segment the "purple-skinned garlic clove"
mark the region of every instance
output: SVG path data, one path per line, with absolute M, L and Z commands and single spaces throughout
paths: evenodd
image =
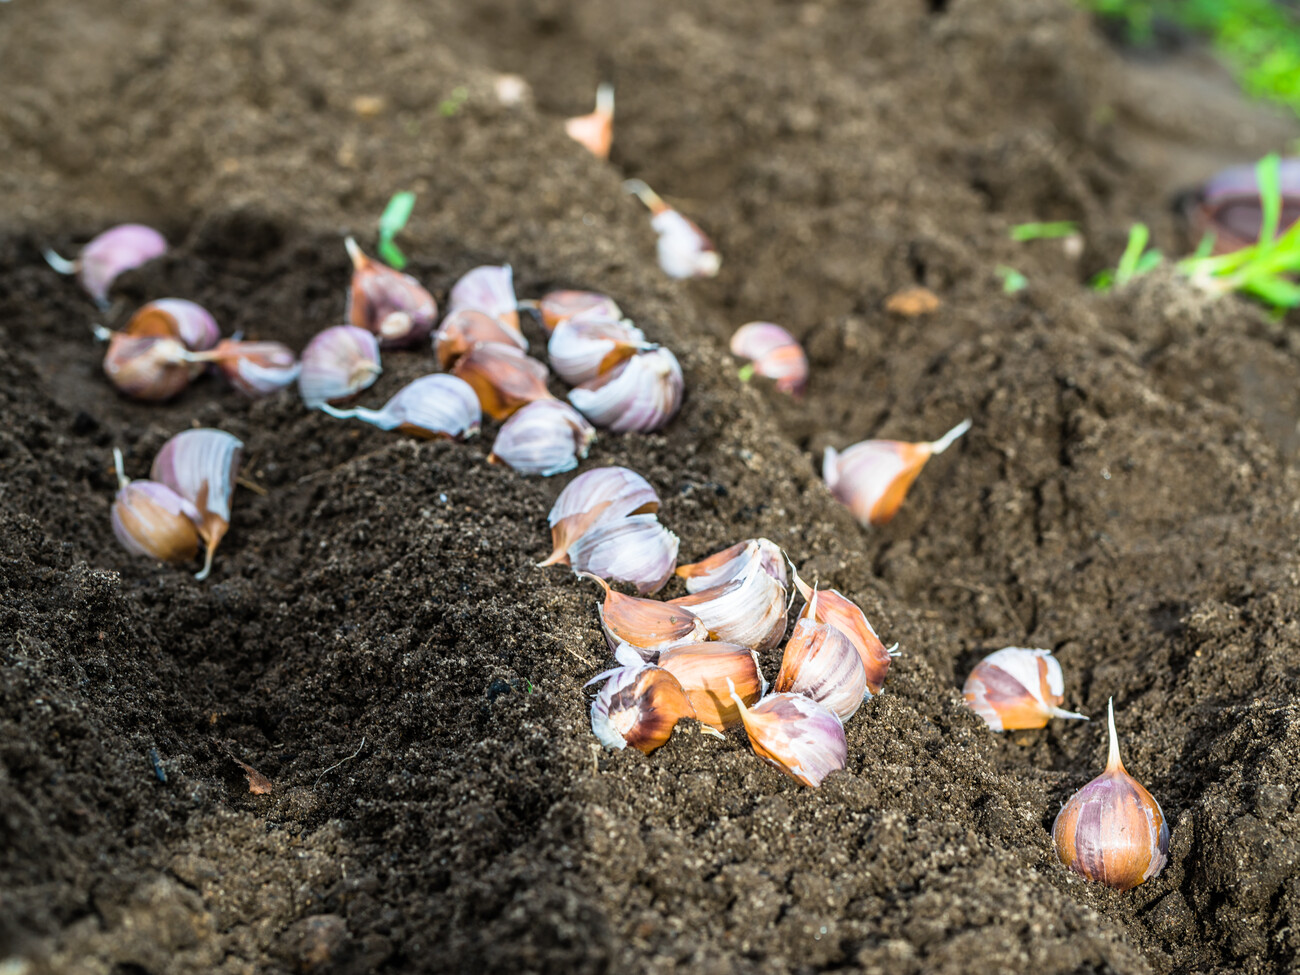
M 568 548 L 595 525 L 616 521 L 633 514 L 652 514 L 658 511 L 661 501 L 652 486 L 640 475 L 624 467 L 612 466 L 587 471 L 573 479 L 559 495 L 548 516 L 552 534 L 553 550 L 550 556 L 538 565 L 568 564 Z
M 499 463 L 521 473 L 549 476 L 571 470 L 585 457 L 597 433 L 583 417 L 566 404 L 552 398 L 547 398 L 528 403 L 514 413 L 501 427 L 488 459 L 490 463 Z
M 638 197 L 651 212 L 651 225 L 658 235 L 657 244 L 658 260 L 662 270 L 674 279 L 681 279 L 716 276 L 720 269 L 721 259 L 713 243 L 698 226 L 667 204 L 641 180 L 634 179 L 623 182 L 625 191 Z
M 655 514 L 641 514 L 593 527 L 576 540 L 567 551 L 571 565 L 576 572 L 588 572 L 603 579 L 628 582 L 636 587 L 638 594 L 643 596 L 659 591 L 672 575 L 679 545 L 678 537 L 662 525 Z
M 304 403 L 313 409 L 348 398 L 372 385 L 382 371 L 378 342 L 373 334 L 356 326 L 343 325 L 327 328 L 313 337 L 301 354 L 301 369 L 298 377 L 299 391 Z
M 556 374 L 571 385 L 578 385 L 594 380 L 640 352 L 654 350 L 657 346 L 646 341 L 643 332 L 628 322 L 618 321 L 599 321 L 582 318 L 563 322 L 552 332 L 547 347 L 548 359 Z
M 166 298 L 152 301 L 142 306 L 129 320 L 123 330 L 127 334 L 135 336 L 168 336 L 179 339 L 187 349 L 194 352 L 202 352 L 214 348 L 221 339 L 220 329 L 214 317 L 206 309 L 194 302 L 185 299 Z
M 817 788 L 829 773 L 844 769 L 847 759 L 847 742 L 842 722 L 832 710 L 801 694 L 772 693 L 751 708 L 733 691 L 733 699 L 737 704 L 752 747 L 757 755 L 803 785 Z
M 423 438 L 466 439 L 479 431 L 482 417 L 478 398 L 473 389 L 462 380 L 448 374 L 436 374 L 418 378 L 400 390 L 378 411 L 359 407 L 340 409 L 325 404 L 320 408 L 336 418 L 355 418 L 384 430 L 393 430 Z
M 479 311 L 496 318 L 511 332 L 520 334 L 518 311 L 518 301 L 514 290 L 512 269 L 509 264 L 500 266 L 487 265 L 474 268 L 461 277 L 449 293 L 448 314 L 464 309 Z
M 510 330 L 497 318 L 486 313 L 471 309 L 460 309 L 448 315 L 439 327 L 434 337 L 434 346 L 439 362 L 443 369 L 451 369 L 458 359 L 480 344 L 491 343 L 516 346 L 525 353 L 528 348 L 527 341 L 520 332 Z
M 860 657 L 849 638 L 833 626 L 803 619 L 798 621 L 783 653 L 781 668 L 773 686 L 775 691 L 802 694 L 828 707 L 843 721 L 850 720 L 864 700 L 871 696 Z
M 155 458 L 151 470 L 151 479 L 169 487 L 196 508 L 199 516 L 196 525 L 200 537 L 206 545 L 205 565 L 195 578 L 206 579 L 211 570 L 213 556 L 217 547 L 229 528 L 234 488 L 244 444 L 230 433 L 210 428 L 200 428 L 181 432 L 166 442 Z
M 107 295 L 113 283 L 120 274 L 138 267 L 166 253 L 168 248 L 166 240 L 158 231 L 140 224 L 122 224 L 102 232 L 87 244 L 76 261 L 68 261 L 49 249 L 44 256 L 52 268 L 63 274 L 76 274 L 84 289 L 103 308 L 108 306 Z
M 111 522 L 114 533 L 120 544 L 129 552 L 167 562 L 184 562 L 194 558 L 197 553 L 199 538 L 196 526 L 201 517 L 195 506 L 165 485 L 154 481 L 130 480 L 125 476 L 122 452 L 115 448 L 114 455 L 119 487 L 111 509 Z
M 97 336 L 107 339 L 108 345 L 102 365 L 104 373 L 115 388 L 130 398 L 153 402 L 160 402 L 174 397 L 187 387 L 193 376 L 193 361 L 190 353 L 179 339 L 168 335 L 131 335 L 125 332 L 110 332 L 98 329 Z
M 301 367 L 292 350 L 282 343 L 270 341 L 247 341 L 226 339 L 220 342 L 208 353 L 194 357 L 200 361 L 211 361 L 228 382 L 243 394 L 255 398 L 271 395 L 293 383 L 300 375 Z
M 547 333 L 552 333 L 560 323 L 571 320 L 618 321 L 623 318 L 622 311 L 614 300 L 601 293 L 578 290 L 557 290 L 548 293 L 536 302 L 535 309 Z
M 677 575 L 685 579 L 688 592 L 695 593 L 724 584 L 747 574 L 754 568 L 765 572 L 778 582 L 783 588 L 788 588 L 789 583 L 784 554 L 775 543 L 765 538 L 753 538 L 735 544 L 695 563 L 679 566 L 676 571 Z
M 1064 710 L 1060 706 L 1064 699 L 1064 679 L 1059 662 L 1047 649 L 1007 647 L 988 655 L 975 666 L 962 688 L 965 701 L 993 731 L 1045 728 L 1051 718 L 1088 719 L 1085 715 Z
M 414 277 L 389 267 L 363 253 L 352 237 L 346 237 L 345 244 L 354 268 L 347 300 L 348 316 L 351 324 L 375 334 L 384 348 L 406 348 L 424 341 L 432 331 L 437 317 L 437 307 L 433 296 Z
M 749 362 L 742 370 L 742 378 L 750 373 L 774 380 L 777 388 L 797 398 L 802 396 L 806 387 L 809 371 L 808 361 L 801 345 L 790 333 L 780 326 L 767 322 L 752 322 L 742 326 L 733 334 L 730 344 L 732 354 Z
M 630 745 L 647 754 L 666 743 L 679 720 L 695 716 L 687 695 L 673 676 L 660 668 L 648 665 L 618 667 L 598 675 L 586 685 L 606 680 L 592 704 L 591 716 L 593 732 L 606 748 L 620 750 Z
M 871 694 L 881 693 L 896 647 L 887 649 L 868 620 L 863 610 L 855 603 L 836 590 L 817 590 L 807 585 L 795 570 L 794 575 L 795 586 L 806 601 L 798 619 L 810 619 L 833 626 L 849 638 L 859 654 Z
M 746 575 L 698 592 L 668 601 L 673 605 L 688 609 L 704 622 L 712 639 L 743 646 L 762 652 L 772 649 L 779 644 L 786 630 L 787 593 L 783 586 L 761 569 L 751 569 Z
M 676 357 L 668 349 L 659 348 L 652 351 L 640 352 L 603 375 L 570 391 L 569 401 L 596 426 L 615 432 L 650 432 L 660 429 L 673 419 L 681 406 L 684 390 L 684 378 Z

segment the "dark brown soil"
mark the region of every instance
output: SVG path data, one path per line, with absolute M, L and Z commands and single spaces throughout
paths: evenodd
M 1117 255 L 1131 220 L 1146 219 L 1169 252 L 1187 247 L 1169 213 L 1173 192 L 1222 163 L 1284 146 L 1295 126 L 1245 107 L 1199 64 L 1126 65 L 1064 1 L 826 2 L 277 0 L 182 4 L 156 0 L 0 3 L 0 398 L 0 971 L 14 973 L 398 972 L 1273 972 L 1293 969 L 1300 949 L 1300 602 L 1297 579 L 1300 340 L 1244 301 L 1209 301 L 1166 272 L 1104 297 L 1080 283 Z M 469 445 L 416 442 L 305 411 L 291 392 L 253 405 L 208 379 L 164 407 L 124 402 L 103 381 L 89 322 L 117 325 L 147 297 L 192 296 L 230 329 L 300 345 L 340 317 L 348 271 L 340 234 L 371 235 L 388 194 L 409 186 L 420 198 L 404 243 L 417 274 L 441 294 L 474 263 L 510 260 L 523 296 L 557 285 L 601 288 L 684 361 L 690 390 L 681 416 L 660 435 L 601 438 L 588 464 L 626 463 L 656 484 L 686 560 L 760 533 L 854 599 L 903 651 L 886 690 L 851 722 L 848 770 L 807 791 L 757 761 L 738 734 L 721 743 L 687 729 L 654 756 L 603 753 L 589 731 L 583 683 L 605 663 L 590 584 L 532 565 L 550 549 L 544 515 L 567 478 L 527 479 L 484 463 L 494 429 Z M 1098 721 L 994 737 L 962 705 L 958 689 L 978 656 L 1007 644 L 1054 647 L 1071 682 L 1066 704 L 1097 716 L 1114 695 L 1129 769 L 1159 798 L 1174 828 L 1169 865 L 1159 878 L 1123 895 L 1082 881 L 1056 864 L 1048 830 L 1061 801 L 1100 769 L 1105 737 Z M 109 530 L 113 445 L 140 476 L 165 438 L 192 424 L 222 426 L 247 442 L 251 480 L 207 584 L 120 551 Z M 975 429 L 929 468 L 892 525 L 863 532 L 820 483 L 820 450 L 876 435 L 928 440 L 970 415 Z M 122 279 L 107 317 L 39 259 L 124 219 L 155 223 L 178 245 L 172 255 Z M 645 214 L 619 188 L 633 174 L 655 186 L 716 236 L 725 261 L 718 280 L 675 284 L 658 273 Z M 725 337 L 754 317 L 783 322 L 805 339 L 815 372 L 803 403 L 737 380 Z M 620 112 L 612 163 L 590 159 L 561 132 L 604 77 L 617 83 Z M 1088 245 L 1076 260 L 1055 243 L 1012 244 L 1010 223 L 1079 219 Z M 944 300 L 935 314 L 907 320 L 881 310 L 889 293 L 919 282 Z M 421 352 L 389 355 L 373 403 L 433 366 Z M 496 72 L 523 73 L 536 99 L 511 110 L 491 95 Z M 1029 290 L 1003 295 L 995 265 L 1024 271 Z M 238 758 L 274 781 L 270 795 L 250 795 Z M 452 116 L 437 110 L 461 86 L 469 96 Z M 358 95 L 384 100 L 373 117 L 353 110 Z

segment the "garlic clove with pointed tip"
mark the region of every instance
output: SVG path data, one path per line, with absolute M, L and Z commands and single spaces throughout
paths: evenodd
M 676 678 L 689 697 L 697 720 L 720 733 L 741 722 L 741 713 L 731 695 L 735 694 L 746 704 L 754 704 L 765 694 L 768 686 L 762 674 L 756 653 L 746 647 L 720 642 L 700 642 L 668 648 L 660 653 L 658 665 Z
M 737 704 L 752 747 L 757 755 L 803 785 L 818 787 L 829 773 L 844 769 L 847 759 L 847 742 L 842 722 L 832 710 L 801 694 L 772 693 L 751 708 L 734 692 L 733 699 Z
M 119 488 L 111 509 L 111 521 L 115 537 L 129 552 L 167 562 L 183 562 L 195 558 L 199 540 L 196 525 L 201 518 L 194 505 L 163 484 L 144 480 L 132 481 L 125 476 L 121 450 L 114 448 L 114 454 L 119 483 Z
M 587 471 L 573 479 L 559 495 L 548 516 L 553 542 L 553 550 L 550 556 L 538 565 L 568 564 L 568 548 L 595 525 L 616 521 L 629 515 L 655 513 L 659 509 L 660 499 L 650 484 L 640 475 L 624 467 L 612 466 Z
M 713 243 L 697 225 L 669 206 L 641 180 L 631 179 L 623 183 L 625 191 L 638 197 L 651 212 L 651 225 L 658 235 L 657 246 L 658 260 L 662 270 L 672 278 L 716 277 L 720 269 L 721 259 Z
M 155 458 L 151 470 L 151 479 L 165 485 L 192 504 L 199 514 L 196 525 L 200 537 L 206 544 L 205 565 L 195 578 L 204 580 L 211 571 L 213 554 L 229 527 L 234 488 L 242 455 L 243 443 L 231 434 L 216 429 L 200 428 L 181 432 L 166 442 Z
M 891 653 L 884 645 L 867 619 L 861 608 L 836 590 L 817 590 L 815 604 L 813 598 L 814 590 L 794 571 L 795 586 L 807 602 L 798 619 L 810 619 L 831 625 L 846 635 L 856 648 L 861 659 L 869 688 L 872 694 L 880 694 L 892 659 Z
M 517 346 L 523 351 L 527 351 L 527 341 L 520 332 L 510 330 L 495 317 L 486 313 L 472 309 L 459 309 L 446 317 L 434 335 L 434 344 L 439 363 L 445 369 L 450 369 L 456 361 L 480 343 L 494 343 Z
M 752 569 L 766 572 L 784 588 L 789 586 L 784 555 L 776 544 L 765 538 L 756 538 L 737 543 L 698 562 L 677 567 L 676 574 L 685 579 L 688 592 L 694 593 L 723 584 L 746 574 Z
M 613 85 L 603 82 L 597 89 L 595 110 L 590 114 L 568 118 L 565 123 L 566 134 L 598 158 L 603 160 L 608 159 L 612 143 L 615 98 Z
M 786 627 L 786 589 L 762 569 L 751 569 L 746 575 L 684 597 L 673 599 L 669 603 L 690 610 L 704 622 L 712 639 L 743 646 L 762 652 L 777 646 L 784 635 Z
M 622 311 L 614 300 L 601 293 L 578 290 L 557 290 L 548 293 L 536 302 L 536 310 L 547 333 L 551 333 L 562 322 L 576 319 L 598 321 L 620 321 L 623 317 Z
M 414 277 L 387 266 L 365 255 L 350 235 L 345 240 L 345 245 L 354 267 L 347 302 L 349 321 L 353 325 L 375 334 L 384 348 L 408 347 L 423 341 L 432 331 L 438 313 L 435 299 Z
M 154 402 L 166 400 L 178 394 L 187 387 L 192 377 L 192 365 L 188 351 L 179 339 L 164 335 L 132 335 L 125 332 L 107 333 L 108 346 L 103 362 L 103 371 L 115 388 L 131 398 Z
M 935 442 L 913 443 L 885 440 L 863 441 L 839 452 L 828 446 L 823 459 L 823 476 L 833 495 L 847 506 L 863 525 L 883 526 L 893 518 L 902 504 L 911 486 L 930 457 L 941 453 L 971 428 L 971 420 L 965 420 Z
M 701 620 L 688 611 L 664 602 L 625 595 L 611 588 L 603 579 L 590 573 L 580 571 L 579 576 L 593 580 L 601 586 L 605 595 L 604 602 L 598 609 L 603 630 L 610 648 L 616 651 L 621 645 L 633 648 L 642 662 L 653 662 L 661 652 L 675 646 L 706 641 L 709 633 Z
M 1159 804 L 1143 786 L 1126 771 L 1120 758 L 1112 700 L 1108 706 L 1110 748 L 1106 771 L 1083 787 L 1066 802 L 1054 822 L 1053 837 L 1058 856 L 1063 865 L 1088 879 L 1122 890 L 1128 890 L 1159 874 L 1167 861 L 1170 831 Z
M 483 411 L 495 420 L 505 420 L 526 404 L 552 398 L 546 384 L 549 373 L 545 365 L 527 355 L 515 346 L 494 343 L 478 344 L 454 363 L 452 373 L 470 384 L 478 395 Z
M 595 425 L 616 432 L 650 432 L 660 429 L 673 419 L 680 407 L 684 391 L 684 380 L 680 366 L 672 352 L 663 347 L 649 351 L 639 352 L 609 371 L 570 391 L 568 400 Z
M 300 395 L 307 406 L 313 409 L 348 398 L 372 385 L 381 372 L 378 341 L 373 334 L 355 326 L 343 325 L 328 328 L 317 334 L 304 349 L 301 355 L 301 368 L 298 379 Z
M 474 390 L 460 378 L 446 374 L 434 374 L 417 379 L 401 389 L 379 411 L 356 407 L 341 409 L 324 404 L 320 409 L 336 418 L 356 418 L 384 430 L 394 430 L 425 439 L 447 439 L 464 440 L 478 432 L 481 422 L 480 404 Z
M 550 476 L 573 469 L 586 454 L 597 433 L 584 418 L 568 405 L 552 398 L 544 398 L 525 404 L 506 420 L 499 431 L 488 459 L 490 463 L 501 464 L 521 473 Z
M 963 693 L 966 702 L 993 731 L 1044 728 L 1052 717 L 1088 720 L 1085 715 L 1063 710 L 1060 706 L 1064 699 L 1064 682 L 1060 664 L 1049 650 L 1015 647 L 1007 647 L 988 655 L 975 666 L 965 683 Z
M 809 370 L 808 362 L 802 346 L 787 330 L 770 322 L 752 322 L 740 327 L 731 337 L 730 350 L 734 356 L 750 361 L 745 370 L 774 381 L 778 389 L 797 398 L 801 397 L 806 387 Z
M 140 224 L 122 224 L 109 229 L 94 237 L 82 250 L 76 261 L 68 261 L 48 249 L 44 255 L 48 263 L 59 273 L 68 274 L 76 273 L 82 286 L 101 307 L 108 307 L 107 293 L 118 276 L 166 253 L 168 243 L 158 231 Z
M 695 716 L 688 697 L 676 679 L 669 673 L 654 665 L 620 667 L 597 675 L 587 686 L 603 679 L 607 681 L 593 701 L 591 715 L 593 732 L 606 748 L 620 750 L 630 745 L 647 754 L 666 743 L 679 719 Z
M 658 592 L 672 575 L 680 542 L 677 536 L 662 525 L 655 514 L 640 514 L 597 525 L 580 536 L 568 549 L 569 562 L 575 571 L 588 572 L 601 578 L 631 583 L 642 596 Z
M 498 319 L 509 331 L 520 334 L 518 314 L 518 302 L 514 289 L 512 268 L 508 264 L 500 266 L 487 265 L 474 268 L 461 277 L 449 293 L 448 314 L 464 309 L 480 311 Z
M 843 721 L 849 720 L 871 693 L 867 686 L 866 674 L 856 649 L 848 638 L 835 627 L 808 619 L 798 621 L 783 653 L 781 668 L 773 686 L 775 691 L 802 694 L 828 707 Z
M 253 398 L 268 396 L 286 387 L 299 378 L 301 366 L 290 348 L 282 343 L 270 341 L 247 341 L 226 339 L 221 341 L 208 353 L 194 357 L 200 361 L 211 361 L 229 383 L 242 393 Z
M 549 361 L 556 374 L 572 385 L 578 385 L 595 379 L 640 352 L 652 350 L 658 347 L 646 341 L 642 331 L 626 321 L 603 321 L 580 318 L 562 323 L 552 332 L 547 348 Z

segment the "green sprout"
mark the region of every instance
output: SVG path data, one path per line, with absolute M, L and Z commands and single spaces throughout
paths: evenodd
M 1003 291 L 1007 293 L 1014 293 L 1024 290 L 1028 285 L 1028 279 L 1020 272 L 1010 267 L 1003 265 L 999 265 L 994 268 L 995 273 L 1003 279 Z
M 1053 222 L 1034 222 L 1021 224 L 1013 226 L 1009 232 L 1011 239 L 1020 242 L 1040 240 L 1058 239 L 1070 236 L 1078 232 L 1078 224 L 1073 221 L 1055 221 Z
M 1145 224 L 1135 223 L 1131 228 L 1127 244 L 1116 269 L 1106 269 L 1095 275 L 1090 284 L 1096 290 L 1104 292 L 1127 284 L 1133 279 L 1149 272 L 1161 263 L 1163 256 L 1159 250 L 1145 250 L 1149 239 L 1149 230 Z
M 756 371 L 753 363 L 747 363 L 738 370 L 738 377 L 742 383 L 748 383 L 753 377 Z
M 412 213 L 416 198 L 416 193 L 408 191 L 394 193 L 380 217 L 378 228 L 378 251 L 383 260 L 395 269 L 403 270 L 408 261 L 403 253 L 394 242 L 396 235 L 404 229 Z
M 457 114 L 468 99 L 469 95 L 468 89 L 462 86 L 454 89 L 449 97 L 438 104 L 438 112 L 445 117 L 451 117 Z

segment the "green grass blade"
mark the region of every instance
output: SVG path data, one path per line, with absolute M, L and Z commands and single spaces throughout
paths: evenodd
M 1011 239 L 1020 242 L 1049 239 L 1056 239 L 1070 236 L 1078 231 L 1078 224 L 1073 221 L 1056 221 L 1052 222 L 1034 222 L 1016 225 L 1009 230 Z
M 1271 248 L 1277 233 L 1281 210 L 1280 160 L 1277 154 L 1268 154 L 1256 164 L 1256 176 L 1260 194 L 1262 214 L 1262 220 L 1259 241 L 1261 247 L 1265 252 Z
M 1115 277 L 1115 286 L 1122 286 L 1126 284 L 1138 273 L 1137 269 L 1149 239 L 1149 230 L 1145 224 L 1136 223 L 1131 228 L 1127 245 L 1117 267 Z

